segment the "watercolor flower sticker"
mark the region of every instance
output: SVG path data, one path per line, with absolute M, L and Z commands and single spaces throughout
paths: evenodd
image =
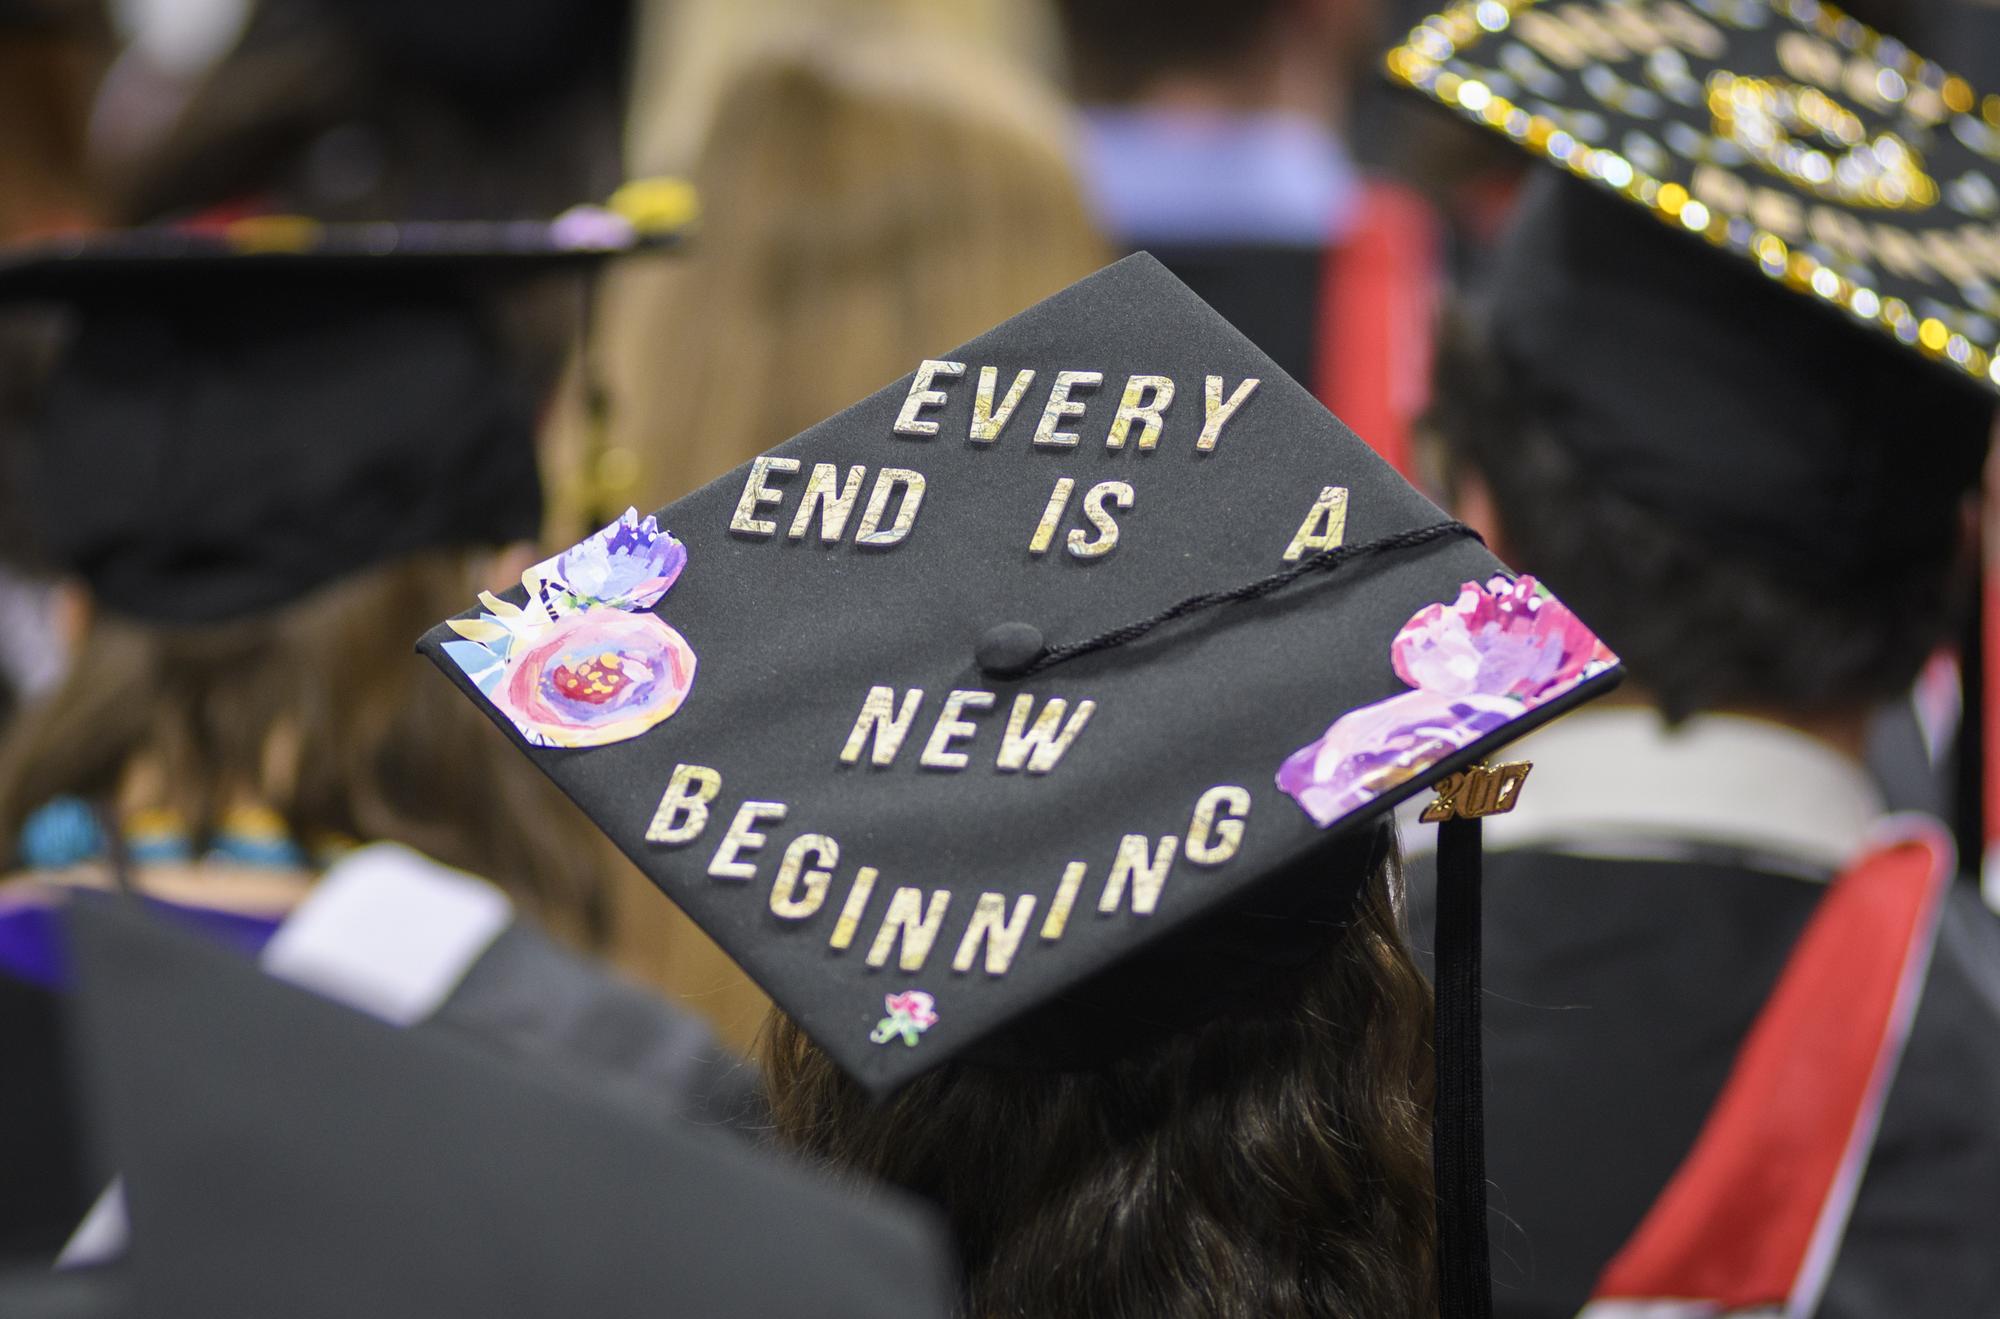
M 1524 714 L 1613 666 L 1616 657 L 1559 601 L 1529 575 L 1512 580 L 1497 575 L 1484 584 L 1465 582 L 1455 602 L 1425 606 L 1400 629 L 1390 648 L 1395 673 L 1415 689 L 1343 714 L 1320 738 L 1286 757 L 1277 774 L 1278 788 L 1292 796 L 1316 823 L 1325 827 Z
M 897 994 L 886 995 L 884 1001 L 888 1015 L 879 1022 L 870 1035 L 871 1041 L 880 1044 L 900 1039 L 906 1046 L 914 1047 L 922 1034 L 938 1021 L 933 995 L 919 990 L 912 990 Z
M 1455 602 L 1427 606 L 1408 621 L 1391 644 L 1392 663 L 1398 676 L 1415 688 L 1454 695 L 1490 695 L 1508 697 L 1532 705 L 1609 666 L 1614 657 L 1584 624 L 1531 576 L 1509 580 L 1496 575 L 1486 586 L 1465 582 Z
M 684 545 L 632 508 L 623 517 L 568 550 L 525 571 L 526 604 L 518 607 L 489 593 L 481 593 L 482 615 L 449 623 L 463 640 L 445 642 L 443 649 L 486 697 L 533 745 L 589 748 L 634 738 L 672 716 L 692 688 L 696 656 L 682 635 L 650 611 L 677 580 L 688 559 Z
M 530 569 L 524 576 L 532 597 L 562 613 L 604 605 L 625 611 L 651 608 L 673 584 L 688 561 L 685 546 L 670 534 L 660 532 L 655 516 L 638 517 L 636 509 L 628 509 L 622 518 L 559 555 Z

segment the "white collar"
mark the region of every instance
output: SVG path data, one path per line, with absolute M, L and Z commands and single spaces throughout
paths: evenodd
M 376 843 L 354 850 L 332 865 L 266 945 L 260 961 L 271 974 L 397 1025 L 415 1024 L 438 1010 L 513 919 L 512 905 L 498 889 L 478 878 L 444 866 L 411 849 L 390 843 Z
M 1486 820 L 1483 838 L 1488 849 L 1533 849 L 1622 858 L 1663 857 L 1717 849 L 1747 853 L 1822 877 L 1840 870 L 1860 852 L 1886 805 L 1864 767 L 1804 733 L 1756 718 L 1700 714 L 1671 729 L 1650 709 L 1619 707 L 1572 713 L 1509 748 L 1507 758 L 1534 763 L 1516 811 Z

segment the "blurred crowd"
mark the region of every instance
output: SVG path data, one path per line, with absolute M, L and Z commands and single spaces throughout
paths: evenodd
M 696 184 L 702 237 L 683 257 L 631 259 L 594 279 L 479 275 L 481 313 L 502 341 L 508 380 L 538 399 L 545 544 L 565 544 L 630 504 L 648 510 L 699 487 L 892 379 L 928 352 L 962 340 L 1141 245 L 1157 252 L 1301 380 L 1320 379 L 1320 266 L 1362 216 L 1364 193 L 1414 187 L 1365 171 L 1348 135 L 1357 114 L 1386 122 L 1366 153 L 1377 160 L 1419 159 L 1444 132 L 1376 87 L 1377 46 L 1400 16 L 1349 3 L 1271 5 L 1261 21 L 1214 6 L 888 2 L 545 4 L 527 0 L 494 8 L 292 3 L 22 4 L 5 29 L 5 241 L 204 216 L 273 212 L 329 219 L 451 220 L 547 216 L 634 178 L 678 173 Z M 608 856 L 578 880 L 574 862 L 522 867 L 513 890 L 632 972 L 694 1001 L 740 1047 L 762 1018 L 756 991 Z M 144 635 L 113 638 L 34 536 L 25 444 L 6 455 L 5 706 L 14 716 L 10 749 L 32 739 L 26 709 L 53 695 L 73 656 L 171 643 Z M 1486 233 L 1513 160 L 1473 139 L 1434 213 L 1409 192 L 1379 224 L 1413 227 L 1395 255 L 1396 296 L 1434 299 L 1457 247 L 1446 232 Z M 6 413 L 19 427 L 62 332 L 64 308 L 33 300 L 8 310 Z M 52 792 L 48 772 L 16 751 L 0 763 L 9 829 Z M 1387 391 L 1406 426 L 1424 386 L 1420 341 Z M 129 715 L 184 694 L 130 691 Z M 399 661 L 402 637 L 383 620 L 381 664 Z M 448 612 L 456 583 L 406 616 Z M 64 727 L 46 735 L 65 744 L 113 737 Z M 364 681 L 353 667 L 328 665 L 318 682 Z M 469 861 L 464 847 L 428 840 L 432 854 Z M 1133 152 L 1192 152 L 1161 162 Z
M 1986 837 L 1980 485 L 1993 403 L 1806 307 L 1763 306 L 1657 233 L 1628 234 L 1604 200 L 1561 192 L 1514 143 L 1389 84 L 1382 55 L 1432 8 L 1417 0 L 105 0 L 0 0 L 0 1263 L 30 1270 L 118 1254 L 116 1168 L 94 1159 L 65 1001 L 72 972 L 44 918 L 68 892 L 135 891 L 298 983 L 397 1023 L 428 1021 L 636 1104 L 897 1181 L 940 1208 L 967 1272 L 947 1288 L 969 1314 L 1037 1314 L 1018 1242 L 1093 1231 L 1063 1190 L 1023 1177 L 981 1202 L 1014 1156 L 967 1152 L 963 1178 L 894 1153 L 749 976 L 410 648 L 425 630 L 610 522 L 684 498 L 1122 256 L 1147 251 L 1505 562 L 1546 582 L 1627 664 L 1616 710 L 1582 711 L 1538 736 L 1540 815 L 1488 826 L 1486 1071 L 1497 1314 L 1725 1314 L 1605 1308 L 1603 1287 L 1670 1233 L 1659 1208 L 1704 1175 L 1809 1183 L 1816 1165 L 1779 1138 L 1814 1119 L 1784 1096 L 1755 1099 L 1740 1069 L 1809 943 L 1896 919 L 1881 902 L 1834 930 L 1828 901 L 1896 808 L 1925 813 L 1963 862 L 1927 914 L 1922 999 L 1898 999 L 1902 1075 L 1872 1046 L 1861 1064 L 1879 1172 L 1838 1213 L 1858 1259 L 1758 1314 L 1999 1315 L 1999 1187 L 2000 949 L 1976 876 Z M 1434 1314 L 1427 1159 L 1426 1121 L 1407 1150 L 1329 1163 L 1381 1195 L 1253 1185 L 1230 1195 L 1292 1195 L 1275 1214 L 1190 1213 L 1173 1272 L 1212 1280 L 1105 1313 L 1307 1313 Z M 314 225 L 537 222 L 613 197 L 612 213 L 659 222 L 672 240 L 591 262 L 511 263 L 501 255 L 255 279 L 206 268 L 18 279 L 9 257 L 125 231 L 299 217 Z M 1969 76 L 2000 71 L 2000 25 L 1967 0 L 1856 0 L 1855 15 Z M 1354 926 L 1429 965 L 1435 865 L 1409 832 L 1408 891 Z M 944 1151 L 973 1111 L 1028 1140 L 1047 1130 L 998 1092 L 974 1109 L 927 1090 Z M 1230 1288 L 1275 1260 L 1367 1279 L 1350 1290 Z M 1432 1103 L 1428 1062 L 1364 1105 L 1388 1127 Z M 1745 1165 L 1713 1150 L 1729 1096 L 1762 1112 Z M 1844 1062 L 1824 1049 L 1779 1060 L 1837 1091 Z M 1386 990 L 1375 1009 L 1421 1036 L 1430 1017 Z M 1357 1027 L 1349 1038 L 1375 1063 L 1414 1068 Z M 1392 1146 L 1328 1118 L 1329 1145 Z M 1266 1259 L 1246 1241 L 1304 1224 Z M 1710 1204 L 1675 1221 L 1738 1222 Z M 1693 1259 L 1729 1254 L 1696 1232 Z

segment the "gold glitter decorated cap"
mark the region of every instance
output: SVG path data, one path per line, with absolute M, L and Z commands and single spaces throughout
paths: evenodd
M 1390 75 L 1580 179 L 1647 211 L 1661 222 L 1961 375 L 2000 390 L 2000 98 L 1978 93 L 1965 79 L 1818 0 L 1472 0 L 1426 20 L 1386 57 Z

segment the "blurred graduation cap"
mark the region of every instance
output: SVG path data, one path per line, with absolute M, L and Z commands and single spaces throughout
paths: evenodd
M 120 1174 L 131 1229 L 126 1256 L 110 1271 L 38 1292 L 54 1312 L 201 1316 L 237 1314 L 416 1316 L 524 1314 L 709 1315 L 946 1316 L 952 1294 L 940 1228 L 887 1192 L 864 1203 L 815 1176 L 749 1150 L 724 1135 L 676 1126 L 511 1065 L 437 1029 L 397 1030 L 265 976 L 250 964 L 122 905 L 78 904 L 69 919 L 82 977 L 74 1008 L 77 1057 L 105 1171 Z
M 1557 6 L 1529 0 L 1471 0 L 1425 20 L 1386 59 L 1392 76 L 1656 220 L 1964 377 L 2000 389 L 2000 96 L 1979 96 L 1965 79 L 1818 0 L 1582 0 Z
M 243 284 L 271 288 L 279 281 L 391 281 L 457 275 L 487 279 L 589 267 L 616 255 L 678 247 L 690 239 L 699 214 L 693 187 L 675 178 L 649 178 L 627 183 L 603 205 L 581 204 L 550 220 L 321 221 L 293 214 L 216 215 L 187 221 L 57 236 L 0 249 L 0 303 L 40 300 L 122 303 L 150 293 L 157 282 L 190 296 Z
M 1437 785 L 1457 856 L 1477 856 L 1476 814 L 1512 803 L 1524 769 L 1478 767 L 1491 750 L 1614 683 L 1616 662 L 1561 603 L 1502 565 L 1149 256 L 1136 255 L 1076 284 L 652 517 L 627 516 L 426 636 L 421 648 L 857 1081 L 880 1095 L 957 1056 L 1018 1065 L 1083 1066 L 1204 1015 L 1218 1014 L 1261 973 L 1310 958 L 1346 920 L 1397 802 Z M 1447 1070 L 1468 1046 L 1466 958 L 1446 953 Z M 1466 1092 L 1449 1087 L 1439 1129 L 1462 1140 Z M 1465 1169 L 1441 1154 L 1440 1183 L 1456 1185 Z M 1477 1086 L 1476 1055 L 1451 1084 Z
M 294 218 L 254 217 L 207 230 L 159 228 L 80 236 L 0 252 L 0 303 L 55 302 L 74 309 L 75 326 L 26 425 L 23 516 L 50 565 L 80 575 L 107 609 L 150 621 L 202 624 L 276 607 L 351 571 L 422 549 L 533 539 L 542 524 L 542 498 L 534 445 L 536 399 L 498 331 L 489 294 L 503 280 L 589 266 L 625 253 L 672 248 L 691 224 L 693 198 L 681 184 L 631 185 L 612 208 L 578 208 L 550 223 L 319 224 Z

